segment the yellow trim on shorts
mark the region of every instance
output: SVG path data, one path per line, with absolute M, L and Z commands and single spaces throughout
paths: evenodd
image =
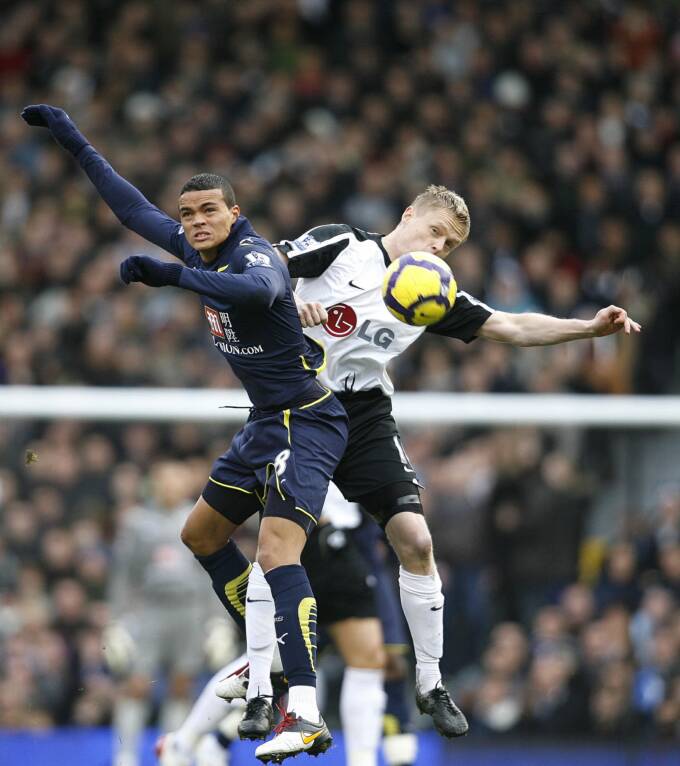
M 249 494 L 257 494 L 252 490 L 248 490 L 237 486 L 224 483 L 220 482 L 209 476 L 209 481 L 210 481 L 222 487 L 237 490 L 244 493 Z
M 312 520 L 315 525 L 318 525 L 318 522 L 313 515 L 312 515 L 302 508 L 297 506 L 295 506 L 295 510 L 296 510 L 302 513 L 307 516 Z
M 326 393 L 322 396 L 316 400 L 300 407 L 297 409 L 303 410 L 314 406 L 320 403 L 329 397 L 333 392 L 329 389 L 325 389 Z
M 226 271 L 229 267 L 229 264 L 227 264 L 217 269 L 218 274 L 220 272 Z
M 291 446 L 291 437 L 290 424 L 291 410 L 287 409 L 283 411 L 283 424 L 287 430 L 288 436 L 288 442 Z

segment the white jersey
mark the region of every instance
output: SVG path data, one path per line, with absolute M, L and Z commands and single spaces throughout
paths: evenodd
M 326 351 L 326 367 L 319 375 L 320 382 L 336 392 L 353 392 L 379 388 L 389 396 L 395 391 L 386 369 L 389 362 L 401 353 L 426 331 L 471 342 L 480 327 L 492 313 L 492 309 L 462 291 L 458 292 L 453 309 L 438 323 L 425 327 L 410 326 L 400 321 L 387 310 L 382 298 L 382 286 L 385 273 L 391 262 L 378 234 L 369 233 L 345 224 L 330 224 L 313 228 L 295 240 L 279 242 L 276 246 L 288 256 L 290 277 L 298 278 L 296 293 L 305 302 L 320 302 L 328 311 L 328 320 L 324 325 L 305 329 L 305 333 L 323 346 Z

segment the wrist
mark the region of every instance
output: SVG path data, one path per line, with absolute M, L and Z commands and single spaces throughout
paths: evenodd
M 57 141 L 69 152 L 75 157 L 88 145 L 88 141 L 81 132 L 74 128 L 62 135 L 53 134 Z
M 173 263 L 163 263 L 162 267 L 163 279 L 165 284 L 173 286 L 180 286 L 181 275 L 184 269 L 183 264 Z
M 597 332 L 594 318 L 589 320 L 583 320 L 585 326 L 584 330 L 586 338 L 592 338 L 597 337 Z

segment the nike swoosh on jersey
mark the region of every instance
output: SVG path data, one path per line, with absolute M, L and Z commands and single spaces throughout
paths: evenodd
M 437 611 L 442 609 L 443 607 L 443 605 L 442 605 L 438 607 L 430 607 L 431 611 Z
M 322 731 L 323 730 L 320 730 L 314 734 L 308 735 L 301 733 L 303 744 L 308 744 L 315 740 L 317 737 L 321 735 Z
M 349 280 L 349 285 L 357 289 L 361 290 L 365 289 L 364 288 L 354 283 L 353 280 Z

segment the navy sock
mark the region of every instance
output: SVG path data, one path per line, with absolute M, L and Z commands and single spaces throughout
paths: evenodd
M 305 569 L 300 565 L 284 565 L 271 570 L 264 575 L 270 586 L 275 604 L 275 623 L 277 639 L 285 676 L 290 686 L 303 685 L 316 687 L 316 625 L 317 605 Z
M 211 577 L 213 588 L 222 604 L 245 634 L 245 601 L 249 575 L 252 565 L 246 558 L 231 539 L 223 548 L 212 554 L 205 556 L 194 556 Z
M 407 701 L 406 684 L 406 679 L 400 679 L 385 682 L 384 687 L 386 695 L 386 706 L 384 716 L 384 734 L 387 736 L 407 732 L 411 730 L 411 721 L 410 708 Z

